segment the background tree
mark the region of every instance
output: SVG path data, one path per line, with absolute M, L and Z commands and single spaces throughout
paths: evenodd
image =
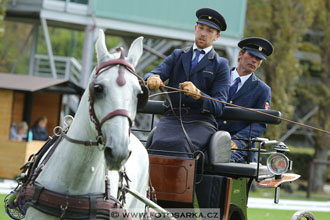
M 5 7 L 7 3 L 8 0 L 0 0 L 0 37 L 3 37 L 4 29 L 4 23 L 5 11 Z
M 295 90 L 298 79 L 302 72 L 301 66 L 299 65 L 299 61 L 295 56 L 298 49 L 298 45 L 314 18 L 315 11 L 318 7 L 318 1 L 302 0 L 249 0 L 247 7 L 247 15 L 245 33 L 246 37 L 254 36 L 263 37 L 271 41 L 275 49 L 273 54 L 261 67 L 264 73 L 266 82 L 272 89 L 272 100 L 271 107 L 282 112 L 283 116 L 287 118 L 291 117 L 294 109 L 293 102 L 295 94 Z M 267 137 L 279 139 L 282 132 L 286 130 L 286 123 L 281 123 L 280 126 L 270 126 L 267 130 Z
M 327 0 L 320 0 L 320 3 L 316 19 L 312 28 L 310 36 L 308 39 L 310 45 L 300 49 L 311 51 L 320 55 L 320 61 L 311 61 L 305 66 L 308 66 L 304 73 L 305 80 L 303 80 L 298 88 L 297 93 L 300 98 L 300 102 L 298 108 L 302 108 L 307 102 L 311 106 L 317 106 L 318 110 L 309 122 L 315 126 L 328 131 L 330 130 L 330 87 L 329 89 L 330 81 L 330 28 L 329 30 L 330 22 L 330 2 Z M 330 147 L 330 135 L 320 132 L 314 132 L 313 137 L 315 141 L 315 146 L 314 159 L 324 161 L 328 161 L 328 154 Z M 323 191 L 323 186 L 325 181 L 326 165 L 322 164 L 315 164 L 314 175 L 312 186 L 312 191 Z

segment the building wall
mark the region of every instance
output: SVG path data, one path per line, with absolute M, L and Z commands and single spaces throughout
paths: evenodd
M 22 92 L 14 92 L 14 100 L 12 112 L 12 123 L 16 123 L 17 124 L 21 122 L 23 117 L 24 101 L 24 93 Z
M 8 140 L 8 137 L 0 137 L 0 178 L 13 179 L 19 174 L 21 173 L 20 169 L 27 161 L 30 155 L 37 152 L 41 148 L 45 142 L 41 141 L 21 142 Z
M 24 165 L 26 146 L 27 142 L 11 141 L 9 140 L 8 136 L 4 137 L 0 137 L 0 178 L 5 178 L 12 179 L 17 175 L 21 172 L 20 171 L 19 168 L 23 166 Z
M 196 0 L 179 0 L 181 1 L 173 0 L 159 1 L 151 0 L 138 1 L 124 0 L 119 1 L 111 0 L 98 0 L 96 1 L 92 1 L 92 6 L 93 14 L 97 17 L 127 21 L 133 23 L 137 23 L 144 24 L 156 27 L 174 28 L 180 30 L 190 31 L 193 33 L 194 27 L 197 19 L 194 12 L 200 8 L 212 8 L 218 10 L 223 15 L 226 20 L 227 26 L 227 30 L 221 34 L 227 37 L 239 38 L 243 37 L 247 0 L 202 0 L 204 1 Z
M 10 128 L 11 124 L 11 117 L 13 102 L 13 91 L 7 90 L 1 90 L 0 88 L 0 101 L 1 105 L 0 112 L 0 137 L 4 137 L 8 139 L 9 139 Z

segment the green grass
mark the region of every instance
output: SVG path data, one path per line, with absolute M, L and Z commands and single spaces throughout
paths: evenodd
M 4 199 L 6 195 L 2 194 L 0 194 L 0 220 L 11 220 L 10 216 L 9 218 L 5 211 L 4 206 Z
M 281 210 L 263 209 L 249 208 L 248 211 L 248 220 L 289 220 L 296 211 L 286 210 Z M 315 216 L 316 220 L 329 220 L 330 218 L 330 214 L 327 212 L 313 212 L 311 213 Z

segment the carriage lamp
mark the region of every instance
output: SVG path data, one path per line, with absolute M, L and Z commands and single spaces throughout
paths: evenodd
M 269 171 L 278 177 L 280 177 L 280 175 L 286 172 L 287 172 L 290 163 L 289 160 L 284 154 L 280 153 L 274 153 L 269 156 L 267 160 L 267 167 Z

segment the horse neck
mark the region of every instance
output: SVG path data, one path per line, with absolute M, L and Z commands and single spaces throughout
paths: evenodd
M 50 159 L 47 163 L 37 180 L 40 183 L 48 189 L 61 193 L 78 194 L 97 193 L 104 192 L 104 180 L 105 164 L 103 152 L 98 150 L 97 146 L 86 146 L 72 143 L 64 139 L 61 142 Z M 67 134 L 71 138 L 79 140 L 91 140 L 95 141 L 96 137 L 96 133 L 92 128 L 90 123 L 88 105 L 86 94 L 84 94 L 74 119 Z

